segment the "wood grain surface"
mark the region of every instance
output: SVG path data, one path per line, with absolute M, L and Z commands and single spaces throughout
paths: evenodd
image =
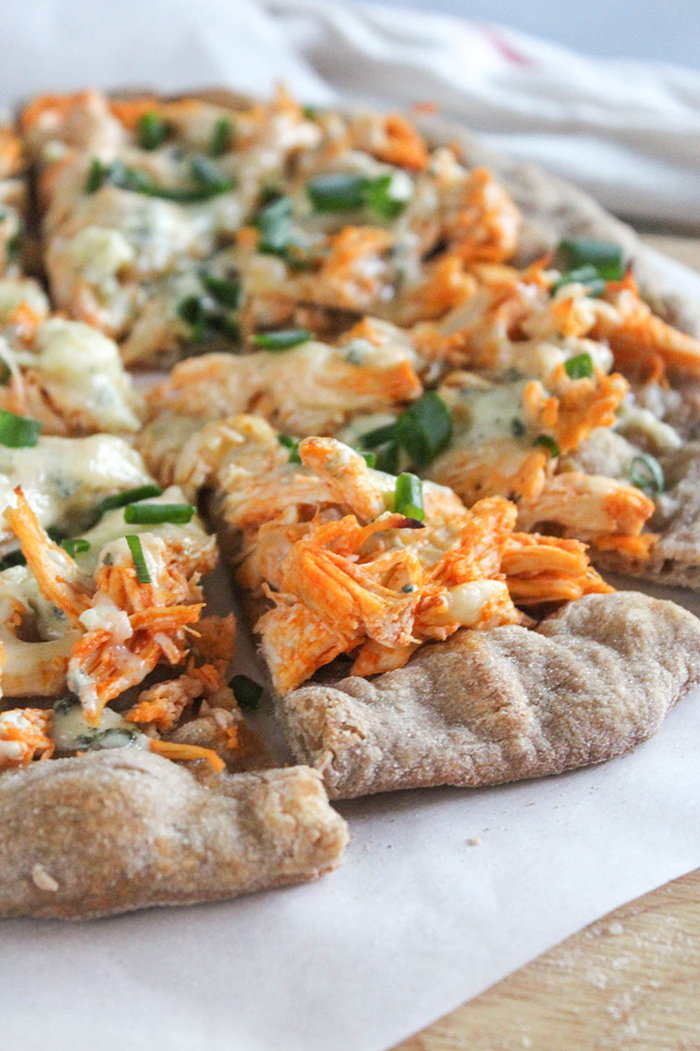
M 469 1003 L 397 1046 L 394 1051 L 613 1051 L 700 1051 L 700 868 L 619 909 L 576 934 Z M 648 243 L 700 271 L 700 240 L 657 235 L 644 237 Z

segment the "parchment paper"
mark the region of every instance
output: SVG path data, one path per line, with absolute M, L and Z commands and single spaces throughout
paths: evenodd
M 78 926 L 59 922 L 15 921 L 0 924 L 0 1045 L 4 1051 L 275 1051 L 381 1051 L 472 996 L 601 914 L 700 864 L 700 694 L 686 697 L 656 738 L 622 760 L 552 779 L 481 791 L 437 790 L 402 793 L 341 805 L 354 833 L 343 868 L 314 885 L 279 890 L 228 904 L 147 912 Z M 32 1 L 3 9 L 4 64 L 0 70 L 0 90 L 7 102 L 35 90 L 143 82 L 164 90 L 217 82 L 264 92 L 279 74 L 306 97 L 323 98 L 324 88 L 288 51 L 274 28 L 247 3 L 123 3 L 88 7 Z M 668 272 L 700 297 L 700 279 L 670 263 Z M 700 601 L 681 593 L 683 603 L 700 613 Z

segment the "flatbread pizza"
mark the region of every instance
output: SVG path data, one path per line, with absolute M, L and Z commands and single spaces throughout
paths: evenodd
M 40 267 L 27 234 L 0 278 L 0 489 L 6 526 L 0 533 L 0 641 L 3 645 L 0 777 L 4 813 L 0 909 L 10 915 L 90 916 L 148 905 L 210 900 L 318 875 L 339 863 L 348 833 L 327 800 L 444 784 L 475 787 L 552 774 L 619 756 L 656 732 L 670 709 L 700 680 L 700 623 L 674 604 L 611 588 L 606 570 L 695 587 L 700 583 L 700 522 L 697 493 L 700 404 L 700 311 L 666 284 L 634 234 L 572 187 L 487 152 L 467 134 L 429 117 L 305 108 L 281 89 L 268 105 L 217 91 L 181 99 L 107 97 L 91 91 L 30 101 L 7 136 L 18 156 L 8 171 L 38 204 L 15 223 L 38 233 Z M 240 709 L 261 687 L 232 672 L 236 621 L 205 615 L 201 582 L 219 557 L 204 520 L 217 530 L 245 621 L 257 637 L 266 682 L 296 765 L 277 770 Z M 145 386 L 125 369 L 173 368 Z

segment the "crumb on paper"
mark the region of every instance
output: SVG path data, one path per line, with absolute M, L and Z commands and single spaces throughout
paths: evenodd
M 47 871 L 41 864 L 38 863 L 33 866 L 31 873 L 32 880 L 37 887 L 42 890 L 52 892 L 58 891 L 59 887 L 58 883 Z
M 480 846 L 482 841 L 479 835 L 475 835 L 467 838 L 467 845 L 474 847 Z
M 614 936 L 620 935 L 624 933 L 624 928 L 622 924 L 617 921 L 613 921 L 608 925 L 607 929 L 607 933 Z

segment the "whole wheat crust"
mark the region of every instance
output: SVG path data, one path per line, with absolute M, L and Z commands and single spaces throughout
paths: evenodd
M 82 757 L 39 762 L 0 776 L 0 811 L 3 817 L 0 845 L 0 916 L 91 918 L 149 906 L 186 904 L 232 898 L 256 890 L 313 879 L 338 865 L 348 837 L 345 821 L 330 807 L 318 774 L 308 768 L 297 767 L 240 774 L 211 774 L 201 783 L 188 769 L 137 748 L 89 753 Z
M 313 684 L 297 689 L 278 702 L 278 711 L 296 759 L 318 769 L 332 799 L 392 790 L 448 784 L 473 788 L 556 773 L 618 757 L 655 734 L 673 705 L 700 680 L 700 620 L 676 605 L 634 592 L 587 596 L 568 605 L 534 630 L 506 625 L 487 632 L 461 631 L 448 641 L 424 646 L 404 668 L 369 679 L 346 677 L 332 686 Z

